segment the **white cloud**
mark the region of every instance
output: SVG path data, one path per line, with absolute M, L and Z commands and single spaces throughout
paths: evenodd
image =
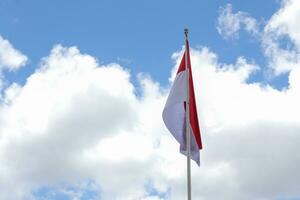
M 257 35 L 259 30 L 257 22 L 254 18 L 250 17 L 247 13 L 239 11 L 240 12 L 234 13 L 232 11 L 232 5 L 228 3 L 225 7 L 221 7 L 220 10 L 220 14 L 218 18 L 217 29 L 219 34 L 226 39 L 232 39 L 238 38 L 240 29 L 243 28 L 248 32 L 254 35 Z
M 15 70 L 25 65 L 28 59 L 27 57 L 18 50 L 13 47 L 9 41 L 5 39 L 0 35 L 0 70 L 4 68 L 6 68 L 10 70 Z
M 226 39 L 237 39 L 242 28 L 251 33 L 261 44 L 264 54 L 267 59 L 267 67 L 272 70 L 268 75 L 275 76 L 289 72 L 293 69 L 299 67 L 300 59 L 300 31 L 297 23 L 300 19 L 300 2 L 296 0 L 282 0 L 280 9 L 275 13 L 274 13 L 270 19 L 266 21 L 265 25 L 262 30 L 258 25 L 257 20 L 252 17 L 246 12 L 239 11 L 235 13 L 232 12 L 232 5 L 228 4 L 221 8 L 218 20 L 217 29 L 220 35 Z
M 57 45 L 52 51 L 49 57 L 43 59 L 43 63 L 37 71 L 28 78 L 26 83 L 23 87 L 14 85 L 6 90 L 6 93 L 1 111 L 2 121 L 0 129 L 1 145 L 0 161 L 7 164 L 0 169 L 1 178 L 0 182 L 1 188 L 0 199 L 17 199 L 2 195 L 18 195 L 18 191 L 22 194 L 29 188 L 43 184 L 50 184 L 58 182 L 87 176 L 90 169 L 85 167 L 85 151 L 97 145 L 101 139 L 113 136 L 124 129 L 129 131 L 133 129 L 133 124 L 137 118 L 135 108 L 136 100 L 133 87 L 129 80 L 129 73 L 116 64 L 99 67 L 95 59 L 91 56 L 80 54 L 78 50 L 74 47 L 67 49 Z M 20 184 L 16 193 L 4 192 L 5 190 L 9 191 L 16 182 Z M 81 167 L 85 168 L 84 175 L 80 173 Z M 22 168 L 22 162 L 26 164 Z M 9 148 L 14 146 L 13 151 Z
M 300 71 L 292 71 L 289 78 L 290 82 L 289 89 L 283 91 L 279 91 L 269 86 L 261 86 L 257 84 L 247 84 L 246 80 L 256 67 L 239 58 L 234 66 L 230 67 L 218 63 L 214 54 L 206 49 L 199 51 L 194 51 L 192 56 L 196 89 L 198 100 L 201 127 L 204 140 L 204 149 L 202 153 L 202 165 L 199 169 L 193 167 L 194 196 L 204 199 L 270 199 L 300 195 L 298 185 L 296 180 L 300 178 L 297 174 L 297 168 L 300 164 L 300 156 L 291 156 L 292 152 L 299 152 L 300 126 L 300 110 L 297 102 L 300 100 L 300 96 L 295 88 L 299 88 L 299 81 L 294 82 Z M 184 173 L 172 187 L 172 199 L 184 199 Z M 275 180 L 285 180 L 279 183 Z
M 136 96 L 136 87 L 130 82 L 130 72 L 117 64 L 100 65 L 94 57 L 82 53 L 75 47 L 68 48 L 57 45 L 52 50 L 49 56 L 43 58 L 41 64 L 23 86 L 14 83 L 4 91 L 0 106 L 0 200 L 20 200 L 26 197 L 34 199 L 33 192 L 44 186 L 56 189 L 78 200 L 87 186 L 83 187 L 77 192 L 68 191 L 62 184 L 78 186 L 86 180 L 93 180 L 93 187 L 99 187 L 102 199 L 133 200 L 185 199 L 186 189 L 185 157 L 179 153 L 178 144 L 167 131 L 161 119 L 161 113 L 169 89 L 163 88 L 148 75 L 142 74 L 138 76 L 141 89 L 141 96 Z M 234 64 L 224 64 L 219 62 L 216 54 L 205 48 L 197 50 L 191 49 L 194 81 L 204 147 L 201 156 L 202 165 L 199 169 L 196 164 L 192 164 L 193 197 L 202 200 L 227 199 L 273 199 L 300 196 L 298 165 L 300 167 L 300 157 L 297 153 L 300 149 L 300 109 L 298 105 L 300 101 L 300 68 L 293 67 L 288 70 L 289 85 L 285 90 L 280 91 L 270 86 L 257 83 L 247 83 L 247 79 L 258 67 L 243 57 L 239 57 Z M 183 51 L 174 53 L 173 58 L 176 63 L 169 77 L 173 77 Z
M 264 28 L 262 41 L 265 54 L 269 60 L 269 65 L 275 72 L 277 74 L 285 73 L 290 71 L 294 68 L 298 68 L 300 60 L 300 33 L 297 22 L 300 20 L 300 14 L 299 16 L 300 8 L 300 2 L 295 0 L 282 0 L 282 7 L 273 15 Z
M 296 46 L 300 46 L 300 31 L 297 25 L 298 25 L 298 21 L 300 17 L 299 11 L 300 9 L 300 5 L 299 1 L 295 0 L 283 0 L 282 3 L 282 7 L 273 15 L 265 28 L 265 31 L 270 32 L 274 31 L 279 35 L 277 36 L 285 35 L 289 35 L 289 37 L 298 45 Z
M 130 80 L 130 73 L 116 63 L 100 67 L 94 57 L 80 53 L 76 47 L 66 48 L 58 45 L 54 47 L 49 56 L 45 58 L 37 71 L 29 77 L 24 87 L 14 84 L 6 90 L 0 111 L 0 163 L 0 198 L 4 200 L 18 200 L 31 195 L 30 192 L 42 186 L 59 186 L 62 182 L 75 185 L 82 180 L 93 180 L 101 189 L 102 199 L 136 200 L 141 199 L 169 199 L 180 200 L 185 198 L 185 158 L 179 153 L 178 145 L 162 124 L 161 113 L 168 91 L 164 90 L 148 76 L 139 75 L 142 93 L 140 97 L 135 96 L 135 89 Z M 284 91 L 279 91 L 271 87 L 245 83 L 249 76 L 257 67 L 243 58 L 238 58 L 235 64 L 227 65 L 218 62 L 217 55 L 207 49 L 192 50 L 192 62 L 204 148 L 202 152 L 202 167 L 192 165 L 193 187 L 194 198 L 207 200 L 216 199 L 268 199 L 299 194 L 297 167 L 300 163 L 300 158 L 295 152 L 299 151 L 300 127 L 299 93 L 300 83 L 297 78 L 300 74 L 299 70 L 293 70 L 290 75 L 290 87 Z M 148 187 L 156 191 L 164 196 L 151 194 Z M 174 57 L 178 64 L 181 54 L 177 53 Z M 71 193 L 78 196 L 82 193 Z
M 71 185 L 63 184 L 56 185 L 55 187 L 44 187 L 34 193 L 40 194 L 38 195 L 33 194 L 26 197 L 26 200 L 38 200 L 57 199 L 61 199 L 63 196 L 63 199 L 77 200 L 86 199 L 91 200 L 95 200 L 99 199 L 101 195 L 99 186 L 93 182 L 91 181 L 85 181 L 75 184 Z
M 2 90 L 4 86 L 3 74 L 2 74 L 4 69 L 8 69 L 10 71 L 14 71 L 21 67 L 25 65 L 28 59 L 27 57 L 18 50 L 13 47 L 9 41 L 5 39 L 0 35 L 0 100 L 2 97 Z

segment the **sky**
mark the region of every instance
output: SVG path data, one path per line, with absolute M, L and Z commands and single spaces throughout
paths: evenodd
M 300 200 L 299 168 L 300 132 L 300 30 L 297 23 L 300 19 L 300 2 L 296 0 L 233 1 L 184 1 L 180 0 L 166 1 L 136 1 L 94 0 L 88 1 L 0 0 L 0 200 L 181 200 L 186 198 L 186 159 L 179 152 L 179 145 L 163 124 L 161 116 L 176 70 L 184 50 L 184 28 L 188 27 L 194 83 L 203 147 L 200 168 L 192 162 L 192 196 L 198 200 L 226 199 L 231 200 Z

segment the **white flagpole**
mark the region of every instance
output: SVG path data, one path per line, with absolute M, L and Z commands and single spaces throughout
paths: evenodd
M 184 29 L 185 37 L 186 41 L 185 42 L 185 69 L 187 73 L 187 90 L 186 109 L 186 139 L 187 157 L 187 192 L 188 200 L 191 200 L 191 171 L 190 162 L 191 152 L 190 127 L 190 117 L 189 113 L 190 113 L 189 107 L 190 103 L 189 92 L 189 77 L 188 58 L 188 54 L 187 50 L 188 46 L 188 28 Z

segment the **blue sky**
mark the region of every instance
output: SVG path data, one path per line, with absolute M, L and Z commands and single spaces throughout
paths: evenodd
M 216 26 L 220 8 L 228 3 L 232 4 L 235 11 L 241 10 L 249 13 L 259 20 L 268 20 L 280 5 L 280 3 L 272 0 L 243 2 L 239 1 L 200 1 L 194 0 L 187 2 L 178 0 L 172 1 L 108 1 L 99 1 L 93 0 L 88 2 L 80 0 L 75 2 L 65 1 L 43 1 L 33 0 L 29 1 L 15 0 L 2 0 L 0 6 L 0 33 L 30 58 L 29 65 L 15 73 L 8 74 L 11 80 L 23 83 L 25 78 L 31 73 L 43 57 L 47 56 L 54 44 L 61 44 L 65 46 L 77 46 L 83 53 L 87 53 L 97 57 L 102 63 L 118 62 L 129 68 L 135 74 L 139 72 L 149 73 L 154 79 L 166 85 L 170 69 L 174 64 L 170 58 L 173 52 L 179 50 L 183 44 L 183 28 L 187 26 L 190 30 L 191 46 L 195 48 L 205 46 L 218 54 L 220 62 L 233 63 L 238 56 L 244 56 L 249 59 L 253 59 L 258 65 L 264 66 L 265 62 L 260 45 L 246 33 L 242 33 L 239 41 L 225 40 L 217 33 Z
M 188 27 L 196 98 L 201 131 L 204 148 L 201 152 L 201 167 L 192 164 L 193 196 L 200 200 L 231 199 L 255 200 L 262 199 L 273 200 L 300 199 L 299 179 L 300 123 L 300 30 L 298 24 L 300 20 L 300 0 L 209 1 L 189 0 L 157 1 L 71 0 L 0 0 L 0 200 L 181 200 L 185 198 L 185 157 L 178 152 L 178 144 L 163 124 L 161 116 L 171 84 L 169 80 L 180 59 L 184 42 L 183 28 Z

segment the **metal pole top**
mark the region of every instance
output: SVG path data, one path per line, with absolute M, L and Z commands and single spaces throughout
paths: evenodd
M 189 32 L 188 28 L 185 28 L 184 31 L 186 38 L 188 37 L 188 32 Z

